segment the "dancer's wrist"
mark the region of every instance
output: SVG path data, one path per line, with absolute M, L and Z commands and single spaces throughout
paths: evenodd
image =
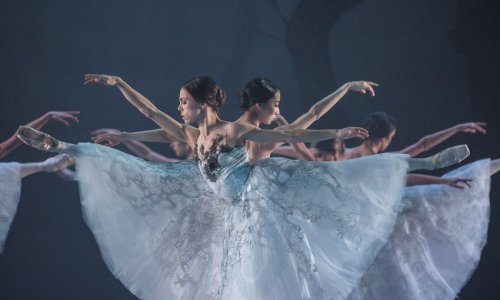
M 125 82 L 124 81 L 121 77 L 115 76 L 114 75 L 115 79 L 114 77 L 115 81 L 115 84 L 113 84 L 117 87 L 121 87 L 123 86 Z

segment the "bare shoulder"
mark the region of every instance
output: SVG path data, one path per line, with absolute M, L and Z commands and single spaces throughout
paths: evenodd
M 245 140 L 244 136 L 249 132 L 259 128 L 255 126 L 244 122 L 236 121 L 234 122 L 229 122 L 226 126 L 226 132 L 228 140 L 228 144 L 229 143 L 236 146 L 243 145 L 245 144 Z
M 244 134 L 249 131 L 252 130 L 257 129 L 259 128 L 249 123 L 238 121 L 234 121 L 236 122 L 231 122 L 227 124 L 227 131 L 232 133 L 235 136 Z
M 196 143 L 200 134 L 200 133 L 199 129 L 190 125 L 184 124 L 182 125 L 185 131 L 187 139 L 188 144 L 193 148 Z
M 343 156 L 345 160 L 353 159 L 361 157 L 362 156 L 351 148 L 347 148 L 344 153 Z

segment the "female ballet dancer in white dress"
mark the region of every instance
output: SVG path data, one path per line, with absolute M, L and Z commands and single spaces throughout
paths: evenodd
M 420 185 L 405 188 L 404 202 L 405 206 L 399 217 L 393 234 L 376 259 L 348 299 L 454 299 L 468 280 L 479 263 L 481 252 L 486 242 L 489 218 L 490 198 L 489 200 L 490 177 L 500 169 L 500 159 L 484 159 L 463 166 L 440 177 L 413 174 L 408 177 L 408 185 Z M 383 112 L 376 112 L 367 116 L 363 125 L 372 135 L 356 148 L 346 148 L 341 140 L 319 142 L 319 147 L 314 154 L 318 160 L 343 160 L 375 154 L 385 150 L 389 145 L 396 132 L 395 119 Z M 467 122 L 426 136 L 415 143 L 398 152 L 415 156 L 434 147 L 459 132 L 486 132 L 482 122 Z
M 20 198 L 22 178 L 40 172 L 56 172 L 62 170 L 72 163 L 68 155 L 58 155 L 58 156 L 50 158 L 42 162 L 24 163 L 12 162 L 0 162 L 0 253 L 2 253 L 4 248 L 6 239 L 17 209 Z M 57 121 L 65 125 L 69 125 L 69 121 L 78 122 L 78 112 L 74 111 L 51 111 L 25 125 L 38 129 L 42 128 L 48 121 L 53 120 Z M 14 135 L 0 144 L 0 159 L 2 159 L 23 143 Z
M 118 77 L 102 75 L 87 75 L 86 82 L 116 85 L 130 102 L 159 125 L 172 140 L 187 142 L 196 150 L 200 162 L 185 161 L 178 163 L 153 164 L 109 148 L 93 144 L 70 145 L 28 128 L 20 128 L 19 134 L 25 142 L 39 148 L 75 155 L 85 217 L 95 236 L 108 267 L 138 297 L 150 299 L 345 299 L 368 267 L 391 233 L 400 207 L 406 171 L 410 169 L 441 167 L 462 159 L 468 154 L 465 147 L 461 153 L 454 149 L 426 159 L 411 159 L 405 155 L 386 154 L 342 162 L 312 162 L 273 158 L 251 162 L 244 145 L 251 140 L 264 143 L 316 141 L 332 137 L 367 136 L 361 128 L 310 131 L 302 130 L 263 130 L 244 122 L 224 122 L 217 117 L 217 109 L 223 102 L 225 94 L 211 78 L 201 77 L 186 82 L 181 89 L 179 109 L 186 124 L 198 123 L 199 128 L 181 124 L 157 109 L 153 104 Z M 199 180 L 200 169 L 205 180 Z

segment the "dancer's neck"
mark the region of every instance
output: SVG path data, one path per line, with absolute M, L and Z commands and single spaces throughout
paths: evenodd
M 221 124 L 225 122 L 218 118 L 217 112 L 210 108 L 208 108 L 204 113 L 201 120 L 198 123 L 198 127 L 200 131 L 201 134 L 205 137 L 209 135 L 212 129 L 217 127 L 221 125 Z
M 380 152 L 380 146 L 369 141 L 365 141 L 360 145 L 356 147 L 352 148 L 351 153 L 355 155 L 353 156 L 359 157 L 371 155 L 376 154 Z
M 258 114 L 256 112 L 248 110 L 245 110 L 238 120 L 240 122 L 248 123 L 258 127 L 260 126 L 260 122 Z

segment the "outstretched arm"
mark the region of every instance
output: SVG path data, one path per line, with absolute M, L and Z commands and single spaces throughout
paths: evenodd
M 146 142 L 153 142 L 168 143 L 172 140 L 163 129 L 158 129 L 145 131 L 131 132 L 122 132 L 116 129 L 106 128 L 96 130 L 91 133 L 92 139 L 95 143 L 101 143 L 106 142 L 106 145 L 113 147 L 123 142 L 131 141 L 132 140 Z
M 107 142 L 106 146 L 110 146 L 113 147 L 123 142 L 126 147 L 137 156 L 150 161 L 159 162 L 176 162 L 179 160 L 166 157 L 154 151 L 139 140 L 149 142 L 169 142 L 162 128 L 161 129 L 129 133 L 119 131 L 119 130 L 111 128 L 104 128 L 96 130 L 91 133 L 93 139 L 95 143 Z
M 466 186 L 471 187 L 472 179 L 456 178 L 446 178 L 426 175 L 418 174 L 408 174 L 407 179 L 407 186 L 421 185 L 436 184 L 445 184 L 451 187 L 462 189 Z
M 334 92 L 316 103 L 309 109 L 309 111 L 298 118 L 293 122 L 287 125 L 284 125 L 284 129 L 306 129 L 313 123 L 320 118 L 326 113 L 335 105 L 339 102 L 346 93 L 351 90 L 365 94 L 368 92 L 373 96 L 375 96 L 375 92 L 373 88 L 379 85 L 376 83 L 365 81 L 355 81 L 346 83 Z
M 240 129 L 242 133 L 240 136 L 240 143 L 250 140 L 263 143 L 274 143 L 285 142 L 289 143 L 312 142 L 316 142 L 324 140 L 338 138 L 342 139 L 355 138 L 364 138 L 368 137 L 368 132 L 366 129 L 357 127 L 349 127 L 337 130 L 338 129 L 308 130 L 304 129 L 286 130 L 266 130 L 247 124 L 242 124 L 239 126 L 243 126 L 246 128 Z
M 295 143 L 290 145 L 290 147 L 280 147 L 278 142 L 278 144 L 268 144 L 273 153 L 287 156 L 292 157 L 299 159 L 306 160 L 316 160 L 312 154 L 307 146 L 303 143 Z M 287 119 L 280 115 L 276 117 L 275 122 L 279 125 L 278 130 L 282 126 L 288 125 Z
M 154 151 L 146 145 L 138 141 L 133 140 L 129 140 L 129 141 L 124 142 L 125 146 L 136 155 L 144 159 L 155 162 L 175 162 L 179 161 L 179 160 L 166 157 Z
M 144 115 L 153 121 L 163 129 L 173 141 L 187 142 L 191 144 L 191 142 L 187 134 L 186 129 L 192 127 L 183 125 L 168 115 L 158 109 L 154 104 L 141 94 L 135 90 L 123 80 L 120 77 L 114 76 L 91 74 L 85 74 L 85 84 L 94 83 L 118 87 L 126 99 Z
M 486 123 L 482 122 L 467 122 L 469 123 L 458 124 L 454 126 L 449 128 L 426 136 L 421 139 L 416 143 L 396 152 L 408 154 L 412 157 L 416 156 L 423 152 L 427 151 L 439 144 L 443 142 L 454 135 L 460 132 L 476 133 L 477 132 L 484 134 L 486 133 L 486 128 L 485 130 Z
M 25 125 L 26 126 L 39 130 L 48 122 L 51 120 L 54 120 L 68 126 L 70 121 L 78 123 L 79 121 L 78 117 L 79 111 L 50 111 L 38 118 Z M 0 144 L 0 159 L 4 157 L 8 154 L 14 150 L 23 143 L 17 138 L 16 133 L 8 139 Z

